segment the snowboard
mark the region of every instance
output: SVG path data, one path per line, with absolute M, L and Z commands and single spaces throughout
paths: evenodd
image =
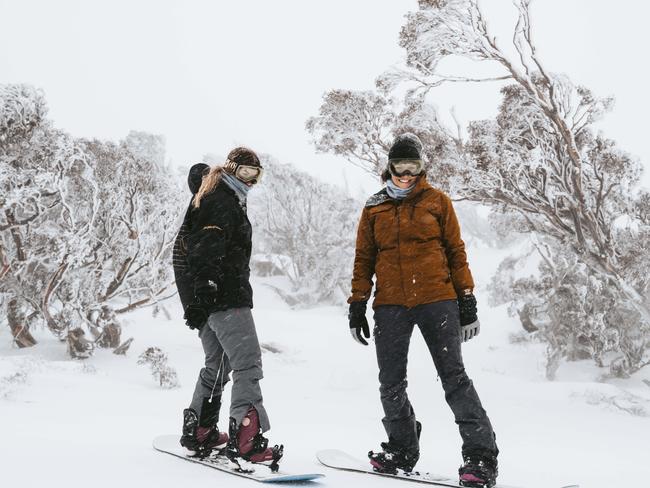
M 208 457 L 202 458 L 188 456 L 185 450 L 179 443 L 179 436 L 175 435 L 164 435 L 156 437 L 153 441 L 153 447 L 158 451 L 166 453 L 188 461 L 206 466 L 217 470 L 264 483 L 278 483 L 304 481 L 314 480 L 325 476 L 324 474 L 316 473 L 287 473 L 280 470 L 276 472 L 272 472 L 267 466 L 250 463 L 243 461 L 240 463 L 243 470 L 240 469 L 224 455 L 221 455 L 215 452 Z
M 328 467 L 341 470 L 375 475 L 428 484 L 445 487 L 456 488 L 464 488 L 459 485 L 457 478 L 452 478 L 435 474 L 414 471 L 411 473 L 398 472 L 398 474 L 379 473 L 373 470 L 369 462 L 360 460 L 340 450 L 329 449 L 317 451 L 317 458 L 320 463 Z M 496 484 L 493 488 L 516 488 L 514 487 L 500 484 Z M 569 485 L 562 488 L 580 488 L 576 485 Z

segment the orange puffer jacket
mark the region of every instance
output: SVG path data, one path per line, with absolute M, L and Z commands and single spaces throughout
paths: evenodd
M 372 287 L 372 278 L 376 273 L 376 288 L 373 308 L 382 305 L 403 305 L 408 307 L 450 299 L 456 299 L 459 292 L 475 287 L 467 261 L 465 246 L 460 234 L 460 227 L 450 199 L 445 193 L 431 187 L 424 176 L 418 179 L 415 187 L 404 200 L 391 199 L 384 189 L 371 197 L 364 207 L 358 228 L 352 284 L 352 294 L 347 302 L 368 301 Z

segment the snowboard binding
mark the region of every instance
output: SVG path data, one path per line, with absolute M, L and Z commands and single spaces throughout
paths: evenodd
M 263 436 L 260 428 L 258 415 L 255 409 L 251 408 L 238 427 L 235 418 L 231 418 L 229 428 L 230 438 L 224 453 L 228 459 L 236 465 L 239 472 L 246 473 L 252 472 L 252 470 L 242 467 L 240 460 L 246 461 L 250 463 L 266 465 L 273 472 L 277 472 L 279 468 L 279 462 L 283 455 L 283 445 L 276 445 L 272 448 L 268 448 L 268 439 Z
M 459 484 L 464 487 L 471 488 L 490 488 L 494 486 L 496 482 L 496 478 L 498 474 L 498 470 L 496 457 L 479 455 L 468 454 L 463 456 L 463 464 L 459 469 Z
M 398 474 L 398 469 L 407 474 L 411 473 L 419 458 L 419 450 L 415 449 L 407 449 L 396 446 L 388 442 L 381 442 L 382 451 L 378 452 L 369 451 L 368 456 L 371 464 L 375 472 L 387 474 Z
M 209 456 L 213 451 L 222 449 L 227 446 L 228 438 L 227 434 L 219 431 L 216 425 L 216 418 L 211 417 L 207 427 L 200 424 L 206 424 L 205 419 L 199 419 L 197 413 L 192 409 L 185 409 L 183 413 L 183 425 L 180 443 L 186 450 L 189 456 L 203 459 Z
M 279 469 L 279 462 L 283 455 L 283 451 L 284 447 L 283 445 L 275 445 L 272 449 L 272 461 L 269 465 L 269 469 L 273 472 L 277 472 Z
M 398 474 L 398 469 L 404 472 L 404 474 L 410 474 L 419 459 L 419 447 L 413 447 L 409 448 L 396 444 L 392 438 L 389 438 L 389 442 L 381 442 L 382 451 L 377 452 L 369 451 L 368 456 L 374 472 L 389 474 Z M 416 420 L 416 434 L 419 442 L 422 427 L 420 422 Z

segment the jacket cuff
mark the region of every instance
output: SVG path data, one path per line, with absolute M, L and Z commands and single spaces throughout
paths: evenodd
M 456 292 L 458 297 L 472 295 L 473 293 L 473 288 L 471 287 L 464 287 L 466 288 L 457 289 Z

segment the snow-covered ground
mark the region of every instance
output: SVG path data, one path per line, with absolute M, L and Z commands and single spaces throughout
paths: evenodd
M 175 319 L 153 318 L 147 309 L 129 315 L 122 337 L 136 338 L 125 358 L 101 350 L 85 362 L 67 360 L 64 347 L 45 332 L 39 333 L 40 345 L 29 351 L 12 348 L 8 330 L 0 329 L 0 469 L 3 486 L 54 487 L 155 486 L 159 488 L 186 486 L 251 486 L 252 482 L 159 454 L 150 447 L 154 435 L 180 432 L 182 410 L 188 404 L 203 357 L 198 337 L 180 321 L 179 304 L 169 305 Z M 605 383 L 595 381 L 600 373 L 589 363 L 563 364 L 554 383 L 544 380 L 543 346 L 532 344 L 509 344 L 508 337 L 519 328 L 502 307 L 489 309 L 486 291 L 478 288 L 481 335 L 463 347 L 466 365 L 495 427 L 500 448 L 500 482 L 532 488 L 552 488 L 574 483 L 586 487 L 640 486 L 647 482 L 648 440 L 650 436 L 650 388 L 641 380 L 650 378 L 649 370 L 630 380 Z M 334 471 L 316 464 L 314 453 L 321 448 L 342 448 L 361 458 L 383 440 L 374 348 L 357 345 L 350 337 L 344 309 L 332 307 L 293 311 L 283 304 L 260 278 L 254 282 L 256 305 L 254 312 L 261 342 L 280 352 L 265 351 L 263 390 L 273 427 L 269 434 L 272 443 L 285 443 L 285 469 L 326 473 L 323 486 L 404 486 L 407 482 Z M 454 475 L 460 461 L 460 439 L 423 340 L 416 333 L 411 348 L 409 370 L 409 394 L 423 427 L 419 469 Z M 174 390 L 160 390 L 145 366 L 136 365 L 137 356 L 149 346 L 158 346 L 169 355 L 169 364 L 177 370 L 181 387 Z M 473 245 L 468 254 L 477 282 L 485 285 L 499 260 L 498 252 Z M 222 409 L 222 427 L 227 416 L 227 407 Z

